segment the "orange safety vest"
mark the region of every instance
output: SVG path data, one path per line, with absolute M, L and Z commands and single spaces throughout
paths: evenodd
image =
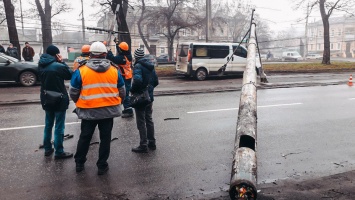
M 126 58 L 128 57 L 124 56 L 126 60 L 126 64 L 119 65 L 119 68 L 121 72 L 122 76 L 124 76 L 125 79 L 131 79 L 132 77 L 132 73 L 131 62 Z
M 80 56 L 78 57 L 74 60 L 73 67 L 74 72 L 80 65 L 80 61 L 81 62 L 84 60 L 88 60 L 91 58 L 88 56 L 86 57 Z
M 83 64 L 79 69 L 82 80 L 82 86 L 79 98 L 75 105 L 79 108 L 98 108 L 102 107 L 115 106 L 121 104 L 121 99 L 119 96 L 119 91 L 117 87 L 118 83 L 118 71 L 115 67 L 111 65 L 109 69 L 105 72 L 99 73 L 90 68 Z

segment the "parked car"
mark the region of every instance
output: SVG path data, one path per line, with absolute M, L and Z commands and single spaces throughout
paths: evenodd
M 166 54 L 164 54 L 157 57 L 157 62 L 160 63 L 165 63 L 169 62 L 169 56 Z
M 323 56 L 319 54 L 308 54 L 306 57 L 306 59 L 323 59 Z
M 0 53 L 0 81 L 3 82 L 16 82 L 20 83 L 24 86 L 32 86 L 36 84 L 38 80 L 38 64 L 33 62 L 26 62 L 24 61 L 22 62 L 15 58 L 6 55 L 2 53 Z
M 152 62 L 156 68 L 158 64 L 157 61 L 156 56 L 149 54 L 145 54 L 145 56 L 143 56 L 151 61 L 149 62 Z
M 303 60 L 302 56 L 296 51 L 291 51 L 287 52 L 283 52 L 282 55 L 282 61 L 299 61 Z

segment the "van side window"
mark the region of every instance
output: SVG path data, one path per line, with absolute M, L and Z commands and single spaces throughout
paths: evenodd
M 208 54 L 210 58 L 226 58 L 229 54 L 229 46 L 209 46 L 209 54 Z
M 233 49 L 234 55 L 245 58 L 247 58 L 247 51 L 243 48 L 239 46 L 237 50 L 236 51 L 237 46 L 233 46 Z
M 193 57 L 208 57 L 208 47 L 206 46 L 198 45 L 194 45 L 193 48 Z
M 196 48 L 196 57 L 207 57 L 208 54 L 207 47 L 198 47 L 200 48 Z

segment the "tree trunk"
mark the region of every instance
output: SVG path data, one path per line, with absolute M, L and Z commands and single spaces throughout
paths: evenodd
M 330 44 L 329 27 L 329 15 L 326 14 L 325 7 L 325 0 L 320 0 L 320 10 L 323 23 L 324 31 L 324 48 L 322 64 L 327 64 L 327 65 L 331 64 L 330 61 Z
M 142 2 L 142 9 L 140 17 L 137 23 L 138 29 L 139 34 L 145 46 L 149 52 L 149 54 L 153 54 L 152 53 L 150 46 L 149 46 L 147 41 L 144 35 L 143 34 L 142 28 L 141 26 L 143 19 L 144 21 L 145 5 L 145 0 L 141 0 Z
M 19 55 L 18 59 L 21 60 L 21 49 L 18 37 L 18 33 L 17 32 L 15 18 L 14 13 L 14 9 L 15 9 L 11 1 L 12 0 L 3 0 L 7 23 L 10 43 L 12 43 L 14 47 L 16 47 Z
M 170 37 L 169 39 L 168 37 L 168 52 L 169 60 L 172 61 L 173 61 L 173 49 L 174 41 L 174 37 Z
M 35 0 L 36 5 L 41 19 L 42 40 L 43 46 L 43 52 L 45 52 L 48 46 L 50 46 L 53 42 L 52 38 L 51 19 L 52 18 L 51 14 L 52 8 L 50 4 L 50 0 L 45 0 L 45 7 L 44 11 L 43 8 L 39 0 Z
M 119 33 L 118 36 L 119 41 L 126 42 L 129 46 L 131 50 L 131 38 L 126 20 L 126 16 L 128 9 L 128 5 L 127 5 L 129 1 L 127 0 L 124 4 L 122 0 L 113 0 L 111 9 L 116 16 L 116 19 L 118 27 L 118 31 L 126 32 L 128 33 Z M 118 12 L 116 12 L 117 8 L 118 5 L 119 7 Z

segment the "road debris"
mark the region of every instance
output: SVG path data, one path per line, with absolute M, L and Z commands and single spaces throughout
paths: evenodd
M 171 120 L 179 120 L 179 118 L 165 118 L 164 121 Z
M 282 154 L 280 155 L 286 159 L 286 157 L 290 155 L 300 154 L 303 152 L 298 152 L 294 153 Z
M 69 134 L 65 134 L 67 135 L 64 135 L 64 140 L 66 140 L 74 137 L 74 135 Z M 44 147 L 44 146 L 45 145 L 41 144 L 39 145 L 39 149 L 45 148 Z M 52 144 L 55 142 L 52 140 L 51 143 Z

